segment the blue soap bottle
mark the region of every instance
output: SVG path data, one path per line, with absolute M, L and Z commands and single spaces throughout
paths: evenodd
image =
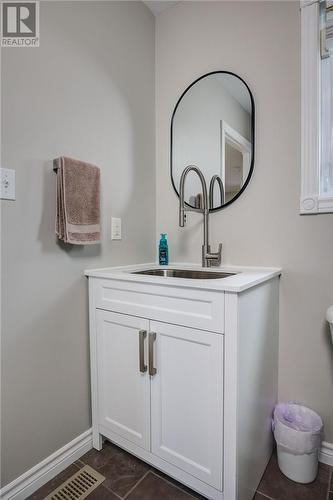
M 159 244 L 159 264 L 162 265 L 168 265 L 169 261 L 168 242 L 167 244 L 166 234 L 161 232 L 161 236 Z

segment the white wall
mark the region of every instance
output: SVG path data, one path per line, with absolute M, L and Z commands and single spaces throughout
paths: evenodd
M 242 265 L 281 266 L 283 270 L 280 292 L 280 345 L 279 390 L 281 399 L 296 399 L 316 409 L 325 420 L 327 441 L 333 442 L 333 351 L 324 317 L 327 306 L 333 303 L 333 215 L 299 216 L 300 170 L 300 17 L 298 2 L 183 2 L 158 15 L 156 36 L 157 196 L 157 233 L 167 232 L 172 261 L 201 261 L 202 221 L 199 215 L 191 213 L 188 218 L 188 227 L 184 229 L 178 227 L 178 201 L 169 179 L 169 130 L 171 114 L 183 89 L 201 75 L 214 70 L 228 70 L 239 74 L 248 84 L 253 93 L 256 106 L 256 153 L 253 177 L 243 195 L 228 208 L 211 216 L 211 242 L 214 250 L 219 241 L 223 241 L 223 262 Z
M 16 202 L 2 201 L 2 382 L 2 485 L 6 484 L 89 428 L 90 419 L 87 284 L 83 269 L 152 260 L 155 252 L 154 189 L 154 18 L 142 2 L 67 2 L 40 2 L 41 48 L 21 49 L 8 48 L 2 50 L 2 165 L 16 170 Z M 58 243 L 54 234 L 55 199 L 55 175 L 52 171 L 51 159 L 60 155 L 71 156 L 100 165 L 102 180 L 102 212 L 103 240 L 101 246 L 69 247 Z M 123 238 L 121 242 L 110 242 L 110 218 L 112 214 L 123 218 Z

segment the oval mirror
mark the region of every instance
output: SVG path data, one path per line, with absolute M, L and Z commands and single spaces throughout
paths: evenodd
M 254 160 L 254 99 L 247 85 L 238 75 L 224 71 L 215 71 L 202 76 L 193 82 L 183 93 L 177 103 L 171 119 L 171 177 L 174 188 L 178 196 L 180 177 L 185 167 L 189 165 L 195 165 L 200 168 L 205 178 L 209 195 L 209 201 L 210 211 L 216 211 L 225 207 L 237 199 L 244 190 L 252 175 Z M 191 172 L 186 179 L 185 188 L 185 202 L 193 208 L 201 208 L 202 204 L 201 185 L 198 177 Z

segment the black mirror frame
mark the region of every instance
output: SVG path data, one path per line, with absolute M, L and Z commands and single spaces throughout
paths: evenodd
M 255 105 L 252 93 L 246 82 L 238 75 L 232 72 L 218 70 L 220 71 L 212 71 L 201 76 L 191 83 L 183 92 L 177 102 L 171 117 L 170 132 L 170 173 L 172 185 L 177 196 L 179 199 L 179 193 L 174 183 L 172 166 L 173 144 L 173 124 L 176 111 L 182 99 L 192 86 L 204 78 L 216 74 L 226 74 L 231 75 L 239 79 L 244 84 L 248 91 L 250 97 L 252 110 L 251 123 L 251 140 L 252 148 L 251 163 L 248 176 L 239 192 L 228 202 L 218 207 L 209 210 L 209 212 L 214 212 L 222 210 L 238 199 L 246 188 L 253 174 L 255 153 Z M 187 203 L 185 204 L 192 208 L 196 208 Z

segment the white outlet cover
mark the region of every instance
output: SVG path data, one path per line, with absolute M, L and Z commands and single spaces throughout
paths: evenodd
M 1 199 L 6 200 L 15 200 L 15 170 L 11 169 L 4 168 L 0 168 L 1 180 Z
M 114 240 L 120 240 L 122 239 L 121 230 L 121 219 L 119 218 L 112 217 L 111 220 L 111 239 Z

